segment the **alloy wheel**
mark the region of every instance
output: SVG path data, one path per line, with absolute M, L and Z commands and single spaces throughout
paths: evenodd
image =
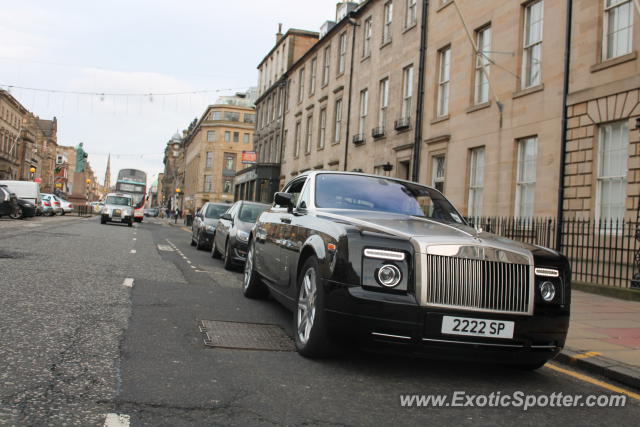
M 246 291 L 250 283 L 253 266 L 253 255 L 254 249 L 253 244 L 250 244 L 249 250 L 245 264 L 243 282 L 243 286 Z
M 306 344 L 308 340 L 314 323 L 316 311 L 316 306 L 315 301 L 317 292 L 316 281 L 316 274 L 314 268 L 309 268 L 304 274 L 302 283 L 300 290 L 298 301 L 297 331 L 299 340 L 302 344 Z

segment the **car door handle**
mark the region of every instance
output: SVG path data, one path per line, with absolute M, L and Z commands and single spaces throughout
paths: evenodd
M 281 217 L 280 219 L 283 223 L 290 224 L 291 224 L 291 218 L 289 217 Z

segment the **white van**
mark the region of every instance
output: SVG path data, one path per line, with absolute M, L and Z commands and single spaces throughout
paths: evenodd
M 30 181 L 20 181 L 4 180 L 0 180 L 0 184 L 6 185 L 11 192 L 15 193 L 17 198 L 29 201 L 37 206 L 40 206 L 40 190 L 39 183 Z

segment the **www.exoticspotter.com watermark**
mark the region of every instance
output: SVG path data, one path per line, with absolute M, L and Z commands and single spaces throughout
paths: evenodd
M 429 395 L 425 394 L 408 394 L 400 395 L 400 406 L 405 407 L 445 407 L 502 408 L 515 407 L 526 411 L 532 408 L 557 408 L 580 407 L 596 408 L 609 407 L 625 407 L 628 396 L 603 394 L 595 395 L 567 394 L 556 392 L 548 394 L 529 394 L 522 391 L 516 391 L 512 393 L 493 392 L 488 394 L 470 394 L 464 391 L 456 391 L 450 394 Z

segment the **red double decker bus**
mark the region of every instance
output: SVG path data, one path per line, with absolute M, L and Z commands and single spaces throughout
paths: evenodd
M 142 222 L 144 217 L 143 213 L 144 211 L 146 195 L 146 173 L 140 170 L 132 169 L 123 169 L 119 171 L 116 183 L 116 192 L 121 193 L 132 194 L 135 208 L 134 219 L 137 222 Z

